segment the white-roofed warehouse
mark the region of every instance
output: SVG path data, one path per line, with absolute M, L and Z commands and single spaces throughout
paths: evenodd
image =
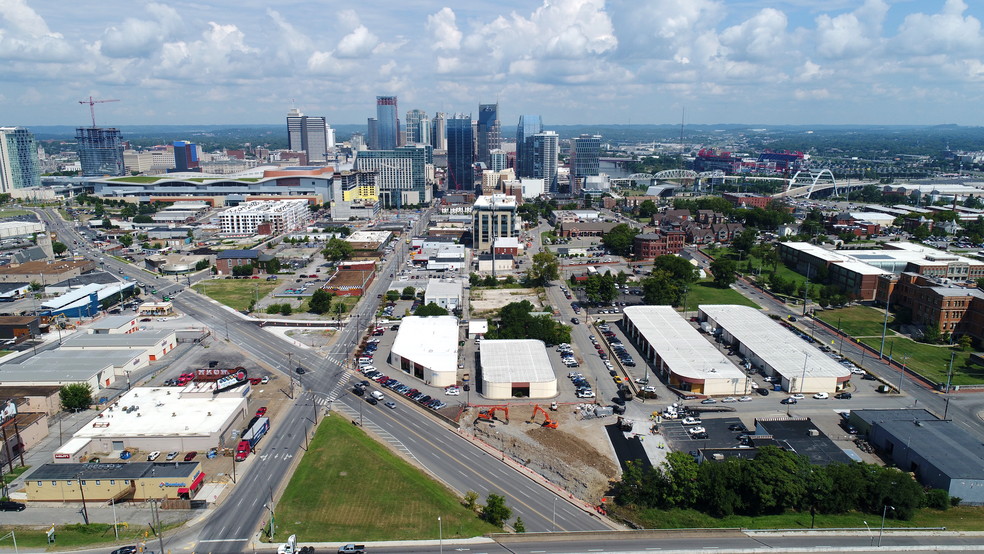
M 402 319 L 398 333 L 391 350 L 391 361 L 393 365 L 435 387 L 447 387 L 457 383 L 457 374 L 459 332 L 457 319 L 452 316 L 434 316 L 426 317 L 410 316 Z
M 756 367 L 763 369 L 766 375 L 780 377 L 783 390 L 795 393 L 837 392 L 852 378 L 850 371 L 807 342 L 802 340 L 760 311 L 747 306 L 729 305 L 699 305 L 699 320 L 710 322 L 721 331 L 721 337 L 724 342 L 732 345 Z
M 542 398 L 551 398 L 557 395 L 557 380 L 543 341 L 532 339 L 505 339 L 503 340 L 483 340 L 480 347 L 482 395 L 491 399 L 507 399 L 515 397 Z
M 705 395 L 731 395 L 746 394 L 749 383 L 747 376 L 731 362 L 710 342 L 670 306 L 633 306 L 625 308 L 623 320 L 627 336 L 635 342 L 641 355 L 651 362 L 653 367 L 669 385 L 678 389 Z

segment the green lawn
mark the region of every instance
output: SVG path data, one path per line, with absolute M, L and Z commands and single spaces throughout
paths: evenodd
M 18 216 L 29 215 L 33 213 L 27 210 L 11 209 L 4 209 L 0 211 L 0 219 L 5 218 L 10 218 Z
M 4 471 L 3 479 L 4 483 L 10 483 L 15 479 L 26 471 L 31 466 L 21 466 L 19 467 L 15 467 L 12 472 L 8 472 Z
M 731 288 L 723 289 L 715 287 L 712 281 L 707 280 L 698 282 L 691 287 L 686 299 L 686 311 L 696 311 L 699 304 L 734 304 L 748 306 L 758 309 L 761 307 L 744 296 L 737 291 Z
M 335 319 L 337 315 L 336 306 L 340 304 L 344 306 L 344 310 L 341 315 L 341 318 L 345 318 L 346 316 L 358 302 L 361 297 L 357 296 L 333 296 L 331 305 L 330 312 L 317 316 L 323 319 Z M 310 298 L 305 298 L 299 307 L 295 312 L 307 312 L 309 308 Z M 313 316 L 316 314 L 309 314 Z
M 94 523 L 87 526 L 82 524 L 60 525 L 55 526 L 56 541 L 52 546 L 47 543 L 46 530 L 51 527 L 0 526 L 0 536 L 4 536 L 14 530 L 18 548 L 57 549 L 62 550 L 70 548 L 86 547 L 116 543 L 113 524 Z M 127 527 L 121 524 L 118 528 L 120 538 L 119 543 L 132 544 L 139 540 L 146 540 L 149 549 L 156 550 L 157 540 L 148 525 L 134 522 Z M 8 549 L 12 547 L 12 540 L 8 537 L 0 542 L 0 548 Z M 181 523 L 165 525 L 165 541 L 167 538 L 167 531 L 183 524 Z M 150 549 L 152 543 L 155 548 Z
M 219 279 L 202 282 L 194 286 L 196 291 L 212 298 L 221 303 L 238 310 L 246 310 L 256 297 L 262 299 L 279 284 L 275 281 L 267 281 L 263 279 L 234 280 Z
M 984 383 L 984 367 L 969 363 L 970 353 L 958 351 L 946 346 L 935 346 L 917 342 L 889 331 L 885 341 L 884 354 L 886 358 L 891 355 L 893 360 L 902 363 L 905 359 L 906 366 L 914 371 L 935 382 L 946 382 L 951 352 L 956 352 L 953 364 L 952 384 L 959 385 Z M 872 337 L 860 340 L 877 351 L 880 347 L 881 341 L 880 337 Z
M 841 330 L 848 335 L 855 337 L 868 336 L 881 336 L 884 319 L 884 312 L 865 306 L 852 306 L 844 308 L 820 311 L 817 318 L 835 328 L 839 325 Z M 890 325 L 894 321 L 894 317 L 890 315 L 888 321 Z
M 701 528 L 789 529 L 808 529 L 811 525 L 810 513 L 788 513 L 779 515 L 755 517 L 735 516 L 718 519 L 693 510 L 649 510 L 633 511 L 618 507 L 612 510 L 613 514 L 622 516 L 647 528 L 660 529 Z M 915 527 L 945 527 L 949 530 L 966 531 L 984 531 L 984 507 L 961 506 L 944 511 L 929 509 L 920 509 L 912 520 L 906 521 L 887 519 L 885 525 L 892 528 Z M 859 528 L 861 533 L 867 533 L 864 521 L 876 532 L 880 522 L 880 514 L 866 514 L 853 512 L 845 514 L 817 514 L 814 527 L 821 528 Z
M 453 493 L 366 435 L 362 430 L 339 416 L 324 419 L 276 508 L 277 540 L 295 533 L 301 541 L 373 541 L 433 539 L 438 537 L 437 517 L 442 517 L 444 538 L 472 537 L 500 530 L 479 520 L 475 514 L 464 507 Z

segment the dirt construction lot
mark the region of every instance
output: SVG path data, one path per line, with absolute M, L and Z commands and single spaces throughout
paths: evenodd
M 475 289 L 471 290 L 470 307 L 472 315 L 482 315 L 499 309 L 510 303 L 528 300 L 538 309 L 542 308 L 543 304 L 535 289 L 521 288 L 512 288 L 508 289 Z
M 558 429 L 543 428 L 544 415 L 538 413 L 535 423 L 529 422 L 534 406 L 511 404 L 508 425 L 498 413 L 494 422 L 476 421 L 479 408 L 473 407 L 471 411 L 461 415 L 459 422 L 492 447 L 501 449 L 508 456 L 532 469 L 585 501 L 597 504 L 609 488 L 610 481 L 619 478 L 619 469 L 603 425 L 613 422 L 613 418 L 581 419 L 579 405 L 561 405 L 557 411 L 548 411 L 551 419 L 558 422 Z

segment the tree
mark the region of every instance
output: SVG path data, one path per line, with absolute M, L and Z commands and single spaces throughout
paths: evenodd
M 602 237 L 602 242 L 609 251 L 616 255 L 623 256 L 628 256 L 632 250 L 634 238 L 640 231 L 625 224 L 618 224 Z
M 286 316 L 287 316 L 291 315 L 293 311 L 292 307 L 289 303 L 285 303 L 281 305 L 280 310 L 280 314 Z
M 674 279 L 670 273 L 664 270 L 656 270 L 648 277 L 642 280 L 643 300 L 645 304 L 654 305 L 678 305 L 682 298 L 684 289 L 682 284 L 678 281 Z
M 961 335 L 957 342 L 958 345 L 961 351 L 967 351 L 971 350 L 973 343 L 972 338 L 968 335 Z
M 415 297 L 417 292 L 415 287 L 411 286 L 406 286 L 402 291 L 401 298 L 406 299 L 411 299 Z
M 309 302 L 309 312 L 321 315 L 322 314 L 329 312 L 332 302 L 332 294 L 323 289 L 320 288 L 314 292 Z
M 29 288 L 32 292 L 42 290 L 43 286 L 40 282 L 36 281 L 32 281 L 29 286 Z
M 92 395 L 93 391 L 91 387 L 88 383 L 74 383 L 63 386 L 60 390 L 59 394 L 62 408 L 67 411 L 77 411 L 86 410 L 92 405 Z
M 710 269 L 714 277 L 713 281 L 716 286 L 723 289 L 728 287 L 736 281 L 735 275 L 737 268 L 736 262 L 730 259 L 719 257 L 712 262 Z
M 266 309 L 266 313 L 269 314 L 278 314 L 281 310 L 281 305 L 279 304 L 270 304 Z
M 131 234 L 126 234 L 119 237 L 118 240 L 124 247 L 128 248 L 132 246 L 134 239 Z
M 148 215 L 137 215 L 132 218 L 133 223 L 153 223 L 152 217 Z
M 254 273 L 254 268 L 252 264 L 247 264 L 243 265 L 234 266 L 232 272 L 234 276 L 250 276 Z
M 525 525 L 521 517 L 517 517 L 513 527 L 516 533 L 526 533 Z
M 512 510 L 506 506 L 504 497 L 493 493 L 489 493 L 486 499 L 485 505 L 482 509 L 480 517 L 485 521 L 497 527 L 502 527 L 506 521 L 512 516 Z
M 353 249 L 352 245 L 347 241 L 334 237 L 333 237 L 327 242 L 326 246 L 322 252 L 326 259 L 336 262 L 347 259 L 351 256 Z
M 752 247 L 754 246 L 758 236 L 758 231 L 754 228 L 750 227 L 744 229 L 739 235 L 732 240 L 732 246 L 735 251 L 748 255 Z
M 52 244 L 52 250 L 55 255 L 60 255 L 67 251 L 68 249 L 67 245 L 57 241 L 53 241 Z
M 530 285 L 535 286 L 543 286 L 548 282 L 554 280 L 559 279 L 559 261 L 552 252 L 546 250 L 533 255 L 532 263 L 527 273 L 527 280 Z
M 200 271 L 205 269 L 209 267 L 211 265 L 208 259 L 203 259 L 196 263 L 195 268 L 196 271 Z
M 414 315 L 426 317 L 427 316 L 441 316 L 449 314 L 448 310 L 439 306 L 435 302 L 431 302 L 418 308 Z
M 275 274 L 279 272 L 281 268 L 281 264 L 279 260 L 275 257 L 265 263 L 265 269 L 267 273 L 271 274 Z
M 638 214 L 640 218 L 652 218 L 658 211 L 658 207 L 653 200 L 645 200 L 639 205 L 638 210 Z
M 396 290 L 388 290 L 385 294 L 385 299 L 390 302 L 394 302 L 400 298 L 400 292 Z
M 478 507 L 477 502 L 479 495 L 476 491 L 467 491 L 464 496 L 463 505 L 468 509 L 473 511 L 477 511 Z
M 665 271 L 669 273 L 674 280 L 683 284 L 687 284 L 695 282 L 699 279 L 699 270 L 687 260 L 679 256 L 668 254 L 655 257 L 653 264 L 653 272 L 660 271 Z

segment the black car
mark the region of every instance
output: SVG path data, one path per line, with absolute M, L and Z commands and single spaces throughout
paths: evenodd
M 134 554 L 138 552 L 138 547 L 134 545 L 132 546 L 125 546 L 115 550 L 110 554 Z
M 377 405 L 378 403 L 377 399 L 371 396 L 367 396 L 369 397 L 366 397 L 366 401 L 372 405 Z
M 766 388 L 761 388 L 761 387 L 756 389 L 757 393 L 763 396 L 767 396 L 769 394 L 769 390 Z
M 877 379 L 874 375 L 869 373 L 865 373 L 862 377 L 863 380 L 877 380 Z
M 352 390 L 353 393 L 358 396 L 362 396 L 364 395 L 364 391 L 363 387 L 355 386 Z
M 306 370 L 302 367 L 297 367 L 295 371 L 296 371 L 297 374 L 301 375 L 306 373 Z
M 840 392 L 842 393 L 838 393 L 833 396 L 837 399 L 851 399 L 852 397 L 852 393 L 848 392 Z
M 26 509 L 26 505 L 23 503 L 11 501 L 0 501 L 0 511 L 22 511 Z

